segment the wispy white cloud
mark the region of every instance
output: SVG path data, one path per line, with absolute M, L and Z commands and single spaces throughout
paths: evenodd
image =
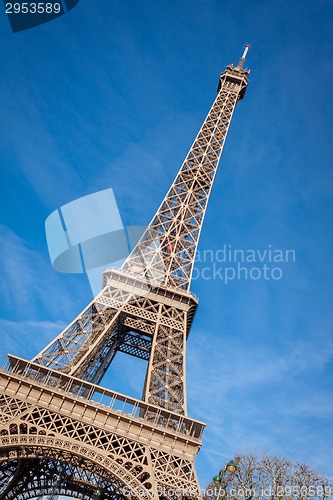
M 12 157 L 15 158 L 15 169 L 21 178 L 25 180 L 39 198 L 44 206 L 51 210 L 57 207 L 58 200 L 62 198 L 68 201 L 74 196 L 74 185 L 76 189 L 82 184 L 82 180 L 64 157 L 61 147 L 52 133 L 47 118 L 40 109 L 42 96 L 38 92 L 38 87 L 30 83 L 19 101 L 12 89 L 2 87 L 2 91 L 5 95 L 4 101 L 6 109 L 2 111 L 7 115 L 6 127 L 3 131 L 3 138 L 11 152 Z
M 204 437 L 204 446 L 198 458 L 198 466 L 203 482 L 209 482 L 208 470 L 211 469 L 211 475 L 223 465 L 226 456 L 231 459 L 237 452 L 249 450 L 272 452 L 309 462 L 308 456 L 312 457 L 309 464 L 329 473 L 324 457 L 329 451 L 331 444 L 329 434 L 318 430 L 318 423 L 332 420 L 333 410 L 329 387 L 317 387 L 316 380 L 321 378 L 333 360 L 333 344 L 330 336 L 322 337 L 319 346 L 315 337 L 306 341 L 290 341 L 282 348 L 277 348 L 267 342 L 266 345 L 251 344 L 241 339 L 225 339 L 217 346 L 215 335 L 200 331 L 196 333 L 195 343 L 189 346 L 188 365 L 188 384 L 190 415 L 208 422 Z M 312 430 L 312 424 L 315 420 L 317 425 Z
M 99 176 L 92 179 L 91 190 L 98 190 L 102 186 L 112 186 L 123 217 L 125 224 L 139 224 L 148 223 L 147 214 L 152 217 L 168 190 L 177 172 L 181 165 L 193 138 L 196 128 L 193 124 L 196 118 L 187 113 L 177 112 L 172 109 L 164 110 L 163 116 L 156 116 L 155 121 L 145 131 L 145 136 L 127 143 L 124 149 L 116 154 L 100 171 Z M 188 143 L 184 145 L 184 130 L 187 130 Z M 196 117 L 198 127 L 201 117 Z
M 20 356 L 26 359 L 30 359 L 35 356 L 38 352 L 63 330 L 66 325 L 66 323 L 62 321 L 57 321 L 53 322 L 49 321 L 35 321 L 31 320 L 21 321 L 11 321 L 0 319 L 1 358 L 8 353 Z
M 75 309 L 75 304 L 82 294 L 77 295 L 77 289 L 78 283 L 72 278 L 73 291 L 68 289 L 67 284 L 71 277 L 67 275 L 62 275 L 54 272 L 46 252 L 46 243 L 43 250 L 31 248 L 29 244 L 20 238 L 12 231 L 4 226 L 0 226 L 0 236 L 2 244 L 0 250 L 0 269 L 2 278 L 0 286 L 0 294 L 2 302 L 11 314 L 15 313 L 16 318 L 40 318 L 46 312 L 52 317 L 58 317 L 59 311 L 63 311 L 66 317 L 69 310 Z
M 2 306 L 0 325 L 1 345 L 0 351 L 3 356 L 9 351 L 14 354 L 19 352 L 22 356 L 33 355 L 52 339 L 65 325 L 66 321 L 72 320 L 90 298 L 90 293 L 88 281 L 85 288 L 84 279 L 59 274 L 54 271 L 45 252 L 34 249 L 27 243 L 6 227 L 0 225 L 0 236 L 2 244 L 0 248 L 0 271 L 1 275 L 0 290 L 0 295 Z

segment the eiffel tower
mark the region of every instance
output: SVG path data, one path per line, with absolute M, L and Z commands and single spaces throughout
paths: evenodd
M 243 68 L 249 46 L 247 45 L 237 66 L 228 65 L 220 76 L 217 96 L 175 180 L 143 235 L 120 269 L 107 269 L 104 274 L 103 289 L 83 311 L 44 349 L 31 361 L 10 354 L 0 373 L 0 500 L 39 498 L 57 499 L 60 494 L 87 500 L 137 498 L 184 499 L 201 498 L 194 464 L 205 424 L 186 415 L 186 372 L 185 361 L 186 343 L 198 304 L 197 298 L 189 291 L 196 250 L 208 200 L 235 106 L 244 96 L 248 82 L 249 70 Z M 118 351 L 147 361 L 147 371 L 141 400 L 130 397 L 99 385 Z

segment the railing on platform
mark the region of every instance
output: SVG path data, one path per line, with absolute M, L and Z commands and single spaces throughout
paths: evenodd
M 12 374 L 16 377 L 32 380 L 38 384 L 48 389 L 54 388 L 58 393 L 68 393 L 71 397 L 76 398 L 81 401 L 84 400 L 92 404 L 107 408 L 114 412 L 135 418 L 148 425 L 159 426 L 166 428 L 179 435 L 186 436 L 196 440 L 200 440 L 205 424 L 201 422 L 179 414 L 145 402 L 99 386 L 81 379 L 73 377 L 59 371 L 43 366 L 13 355 L 9 355 L 6 361 L 0 372 L 1 373 Z

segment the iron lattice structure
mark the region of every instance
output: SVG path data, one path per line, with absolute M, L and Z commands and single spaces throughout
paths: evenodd
M 186 342 L 198 304 L 196 297 L 189 291 L 196 250 L 208 200 L 235 106 L 245 95 L 249 71 L 243 68 L 247 47 L 237 66 L 228 65 L 220 77 L 217 96 L 174 182 L 144 234 L 120 270 L 110 269 L 104 273 L 104 289 L 69 326 L 30 362 L 9 354 L 6 366 L 0 372 L 0 500 L 35 498 L 47 495 L 50 500 L 64 494 L 86 499 L 159 498 L 196 498 L 201 496 L 193 462 L 200 447 L 204 424 L 186 416 L 186 377 L 185 362 Z M 148 365 L 142 400 L 131 398 L 98 386 L 118 351 L 146 360 Z

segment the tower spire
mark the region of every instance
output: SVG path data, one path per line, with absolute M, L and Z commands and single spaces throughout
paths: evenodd
M 245 60 L 246 56 L 248 52 L 251 47 L 251 45 L 250 44 L 246 44 L 244 48 L 244 51 L 242 56 L 239 61 L 237 66 L 235 67 L 238 69 L 243 69 L 243 67 Z

